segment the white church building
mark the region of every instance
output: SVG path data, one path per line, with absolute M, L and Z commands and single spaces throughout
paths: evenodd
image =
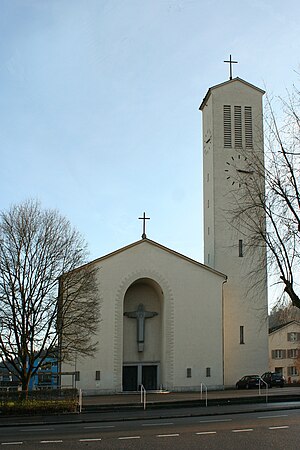
M 76 364 L 63 364 L 62 372 L 76 372 L 76 386 L 91 394 L 115 393 L 138 390 L 142 384 L 146 390 L 198 391 L 202 382 L 210 389 L 221 389 L 234 385 L 241 376 L 254 373 L 261 374 L 268 369 L 267 280 L 267 273 L 259 274 L 263 281 L 263 289 L 255 290 L 248 275 L 256 263 L 255 255 L 248 258 L 247 234 L 230 221 L 230 206 L 233 198 L 237 200 L 242 187 L 235 177 L 235 170 L 246 177 L 253 173 L 245 169 L 244 151 L 263 152 L 262 98 L 264 91 L 239 78 L 234 78 L 210 88 L 206 94 L 200 107 L 203 119 L 203 179 L 204 241 L 205 265 L 147 238 L 145 232 L 140 240 L 89 263 L 98 267 L 99 294 L 102 300 L 101 320 L 96 338 L 99 342 L 98 349 L 93 358 L 77 358 Z M 62 385 L 71 385 L 71 376 L 62 376 Z M 257 262 L 262 256 L 262 250 L 258 245 Z

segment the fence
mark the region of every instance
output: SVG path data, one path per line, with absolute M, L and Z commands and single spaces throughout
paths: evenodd
M 29 413 L 42 413 L 47 412 L 78 411 L 79 403 L 79 393 L 77 389 L 47 389 L 45 390 L 37 390 L 25 392 L 26 391 L 10 391 L 6 390 L 0 391 L 0 412 L 9 414 L 18 412 Z
M 78 397 L 78 389 L 62 389 L 56 388 L 58 389 L 32 390 L 28 391 L 26 396 L 25 391 L 17 390 L 0 390 L 0 402 L 7 401 L 16 401 L 21 400 L 25 398 L 32 400 L 50 400 L 69 399 L 73 399 Z

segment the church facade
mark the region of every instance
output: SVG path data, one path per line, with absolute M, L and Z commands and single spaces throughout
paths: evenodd
M 99 348 L 93 359 L 76 359 L 77 386 L 91 392 L 112 393 L 126 391 L 137 391 L 142 383 L 147 390 L 167 389 L 172 390 L 189 390 L 200 387 L 201 382 L 219 388 L 223 386 L 222 288 L 226 277 L 218 272 L 146 238 L 145 238 L 93 262 L 98 267 L 99 293 L 102 299 L 101 318 L 98 337 Z M 64 376 L 63 383 L 70 383 L 71 380 Z M 72 366 L 63 369 L 71 372 Z
M 98 335 L 99 347 L 93 358 L 77 359 L 75 364 L 63 364 L 62 372 L 76 372 L 76 386 L 91 394 L 137 391 L 142 384 L 146 390 L 164 389 L 174 391 L 200 390 L 201 382 L 210 389 L 220 389 L 234 385 L 238 378 L 248 373 L 263 373 L 268 367 L 267 290 L 267 274 L 263 273 L 260 291 L 251 289 L 249 274 L 252 268 L 262 256 L 260 247 L 256 256 L 247 258 L 247 236 L 244 230 L 239 230 L 230 219 L 230 206 L 233 198 L 238 198 L 239 184 L 235 184 L 234 173 L 229 175 L 228 170 L 241 170 L 245 176 L 250 175 L 245 168 L 239 169 L 233 162 L 242 163 L 241 148 L 256 152 L 260 147 L 263 156 L 262 135 L 262 99 L 263 91 L 240 79 L 236 78 L 209 89 L 200 107 L 203 114 L 203 164 L 205 251 L 205 265 L 147 238 L 145 232 L 140 240 L 90 263 L 99 268 L 98 274 L 99 292 L 102 302 Z M 62 377 L 62 385 L 70 385 L 73 379 L 71 375 Z

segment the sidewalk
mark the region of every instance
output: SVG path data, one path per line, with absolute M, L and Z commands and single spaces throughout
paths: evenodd
M 266 401 L 266 394 L 269 402 L 274 401 L 291 401 L 296 400 L 300 401 L 300 387 L 294 387 L 274 388 L 266 390 L 261 388 L 260 395 L 258 390 L 234 390 L 212 391 L 207 391 L 207 405 L 214 404 L 241 403 L 254 402 L 258 403 Z M 198 403 L 205 406 L 206 395 L 205 391 L 201 392 L 167 392 L 163 391 L 154 393 L 151 392 L 146 394 L 146 402 L 148 408 L 167 404 L 173 406 L 179 405 L 187 402 L 191 405 Z M 141 400 L 141 393 L 121 393 L 123 394 L 90 396 L 83 394 L 83 410 L 88 411 L 94 408 L 102 408 L 109 409 L 115 406 L 117 407 L 139 405 Z
M 218 391 L 208 392 L 207 407 L 204 394 L 201 402 L 200 393 L 149 393 L 145 411 L 140 401 L 140 394 L 124 394 L 104 396 L 83 397 L 83 409 L 81 414 L 67 414 L 43 416 L 30 416 L 16 417 L 0 416 L 0 427 L 9 426 L 21 426 L 70 423 L 90 423 L 135 420 L 145 420 L 166 419 L 196 416 L 206 416 L 271 411 L 277 411 L 287 409 L 300 409 L 300 388 L 269 389 L 267 400 L 265 395 L 258 396 L 256 391 Z

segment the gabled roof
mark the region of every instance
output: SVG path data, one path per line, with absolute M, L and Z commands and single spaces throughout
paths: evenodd
M 296 320 L 292 320 L 290 321 L 285 323 L 277 326 L 270 329 L 269 330 L 269 334 L 271 334 L 280 330 L 286 327 L 287 327 L 292 324 L 296 324 L 300 326 L 300 322 Z
M 80 270 L 80 268 L 100 262 L 113 256 L 121 253 L 138 246 L 147 243 L 176 256 L 186 261 L 196 265 L 217 275 L 220 276 L 226 280 L 228 276 L 210 267 L 195 260 L 175 251 L 156 242 L 147 238 L 144 238 L 130 244 L 108 254 L 94 260 L 74 270 Z
M 235 78 L 210 87 L 205 96 L 199 108 L 199 110 L 202 110 L 207 102 L 208 99 L 211 94 L 212 90 L 219 88 L 228 84 L 234 83 L 237 81 L 238 81 L 244 84 L 249 87 L 254 89 L 262 93 L 262 96 L 265 92 L 265 91 L 246 81 L 238 77 Z

